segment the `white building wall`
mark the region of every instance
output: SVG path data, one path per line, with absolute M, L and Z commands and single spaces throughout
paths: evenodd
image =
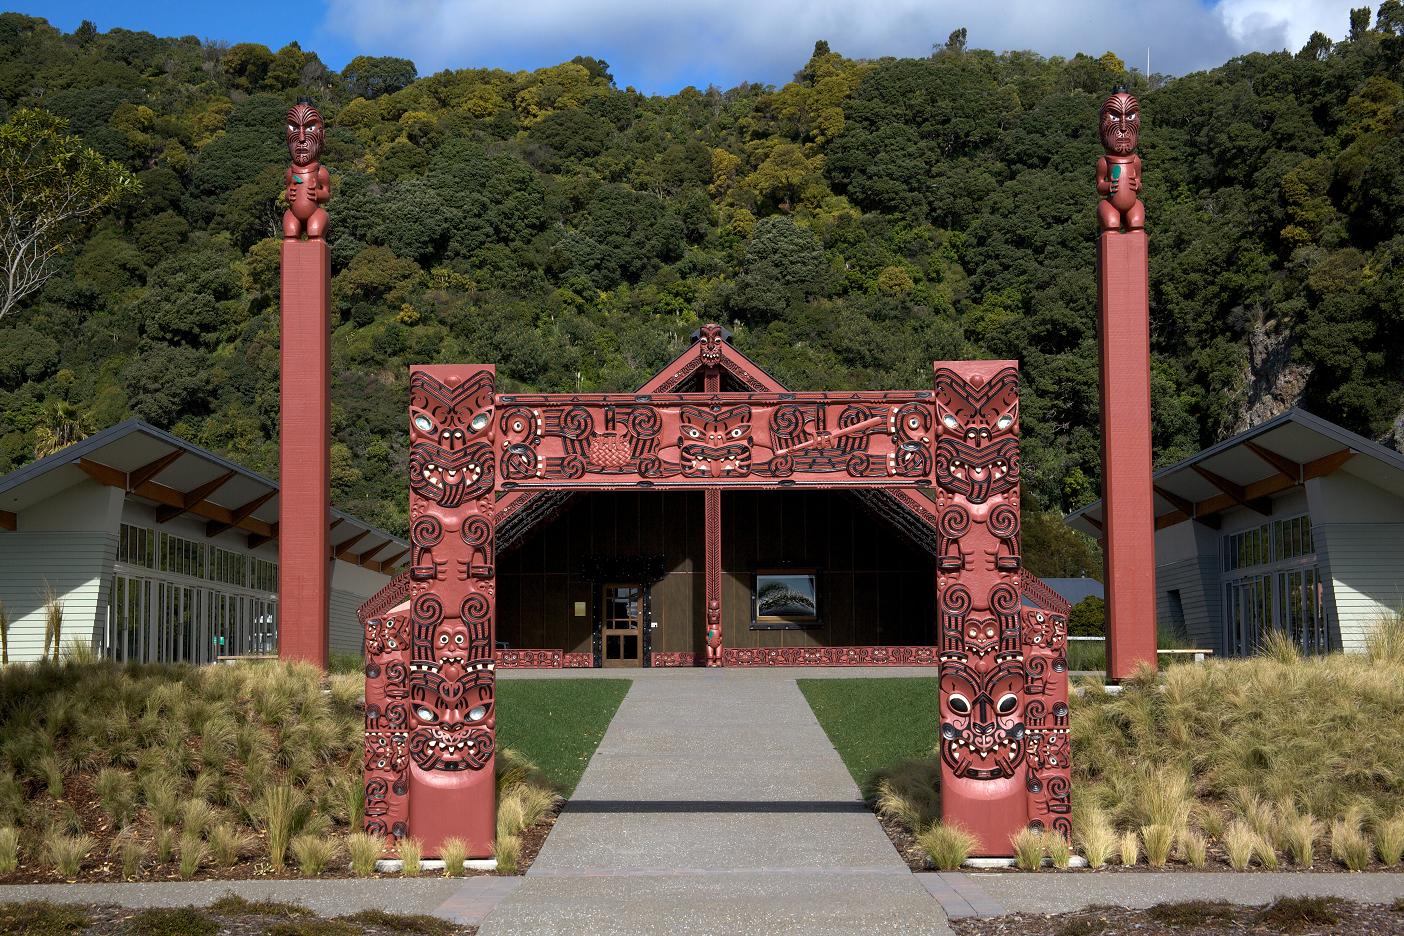
M 1383 617 L 1404 610 L 1404 500 L 1346 472 L 1342 471 L 1307 482 L 1306 489 L 1318 559 L 1333 600 L 1341 650 L 1363 652 L 1367 635 Z
M 1211 649 L 1218 655 L 1223 651 L 1222 602 L 1219 572 L 1218 532 L 1198 522 L 1183 522 L 1157 531 L 1155 541 L 1157 617 L 1159 627 L 1169 629 L 1173 626 L 1172 592 L 1178 592 L 1187 636 L 1196 648 Z
M 117 527 L 124 492 L 95 482 L 85 480 L 18 514 L 16 532 L 0 534 L 0 595 L 10 619 L 8 659 L 12 662 L 37 661 L 43 653 L 46 620 L 44 600 L 46 585 L 51 586 L 63 605 L 62 645 L 74 640 L 92 640 L 105 628 L 110 580 L 117 544 Z
M 359 653 L 363 651 L 364 634 L 356 613 L 357 608 L 389 582 L 389 576 L 338 560 L 333 566 L 329 635 L 329 647 L 334 652 Z

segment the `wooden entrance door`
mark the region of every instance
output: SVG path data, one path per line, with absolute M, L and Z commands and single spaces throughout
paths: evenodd
M 638 667 L 642 665 L 644 616 L 643 585 L 635 583 L 617 583 L 603 585 L 601 604 L 602 611 L 601 662 L 602 667 Z

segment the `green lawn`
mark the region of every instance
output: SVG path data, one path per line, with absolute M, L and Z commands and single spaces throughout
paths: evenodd
M 896 678 L 800 679 L 797 684 L 855 780 L 867 794 L 873 773 L 902 759 L 930 755 L 936 745 L 939 720 L 939 680 L 934 677 Z
M 628 679 L 502 679 L 496 683 L 497 725 L 497 745 L 516 749 L 537 765 L 548 778 L 567 796 L 571 794 L 631 684 Z

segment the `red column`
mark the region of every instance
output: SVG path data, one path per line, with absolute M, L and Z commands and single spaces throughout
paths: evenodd
M 1123 232 L 1105 231 L 1099 239 L 1099 273 L 1102 391 L 1104 543 L 1107 623 L 1107 673 L 1112 680 L 1126 679 L 1140 662 L 1156 667 L 1156 616 L 1151 431 L 1147 237 L 1143 228 Z
M 330 576 L 329 513 L 330 375 L 329 322 L 330 255 L 323 239 L 282 241 L 281 324 L 280 358 L 281 366 L 279 535 L 279 656 L 286 660 L 303 660 L 327 667 Z

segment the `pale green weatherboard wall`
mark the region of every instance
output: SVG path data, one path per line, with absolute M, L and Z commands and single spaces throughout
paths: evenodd
M 68 531 L 0 534 L 0 596 L 10 617 L 9 658 L 11 662 L 38 660 L 43 650 L 45 629 L 44 586 L 46 581 L 54 587 L 64 605 L 62 643 L 77 639 L 91 640 L 105 626 L 110 572 L 116 555 L 117 537 L 113 533 Z

